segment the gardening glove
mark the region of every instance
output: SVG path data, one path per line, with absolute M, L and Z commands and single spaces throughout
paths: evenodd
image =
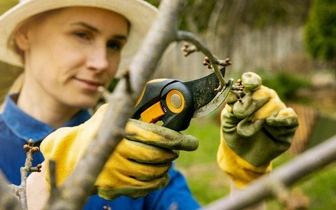
M 221 140 L 217 155 L 217 161 L 219 166 L 232 180 L 238 188 L 242 188 L 254 180 L 266 173 L 270 172 L 272 168 L 271 161 L 290 147 L 295 131 L 298 125 L 298 119 L 296 114 L 292 108 L 287 108 L 283 102 L 279 98 L 275 91 L 262 85 L 260 77 L 256 74 L 251 72 L 247 72 L 242 75 L 242 84 L 244 88 L 245 95 L 240 103 L 232 93 L 227 99 L 227 103 L 221 114 Z
M 198 141 L 195 137 L 187 135 L 156 125 L 136 120 L 129 120 L 126 127 L 127 136 L 119 144 L 113 153 L 109 158 L 102 171 L 96 180 L 95 185 L 98 195 L 105 199 L 113 199 L 122 195 L 134 198 L 140 197 L 160 188 L 166 186 L 169 181 L 168 171 L 172 164 L 179 154 L 179 150 L 195 150 L 198 146 Z M 83 124 L 76 127 L 66 128 L 59 129 L 47 137 L 41 144 L 41 151 L 45 158 L 47 164 L 49 159 L 56 161 L 56 184 L 60 186 L 72 172 L 88 147 L 95 137 L 103 118 L 108 105 L 103 105 L 92 118 Z M 47 184 L 50 185 L 50 177 L 46 175 Z

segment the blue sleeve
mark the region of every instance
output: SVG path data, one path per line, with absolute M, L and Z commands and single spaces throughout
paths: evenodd
M 168 185 L 164 188 L 160 190 L 154 192 L 147 195 L 145 199 L 145 209 L 158 209 L 163 210 L 174 209 L 191 210 L 198 209 L 201 207 L 192 195 L 185 178 L 179 171 L 175 170 L 173 165 L 169 171 L 170 181 Z M 173 204 L 176 208 L 172 208 Z
M 155 191 L 143 197 L 137 199 L 133 199 L 125 196 L 121 196 L 116 199 L 112 200 L 105 200 L 101 198 L 96 195 L 91 197 L 87 203 L 84 209 L 89 210 L 103 209 L 104 206 L 110 207 L 114 210 L 153 210 L 151 209 L 160 210 L 168 210 L 172 209 L 185 210 L 193 210 L 201 208 L 197 202 L 192 195 L 190 190 L 184 177 L 179 171 L 175 170 L 173 165 L 169 171 L 170 181 L 168 185 L 164 188 L 160 190 Z

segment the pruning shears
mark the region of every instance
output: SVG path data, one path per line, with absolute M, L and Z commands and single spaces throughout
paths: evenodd
M 136 119 L 140 119 L 145 122 L 154 123 L 161 121 L 163 122 L 162 126 L 172 129 L 176 131 L 181 131 L 187 129 L 189 126 L 191 119 L 207 115 L 218 108 L 223 103 L 230 91 L 234 82 L 234 79 L 229 79 L 223 89 L 217 92 L 216 89 L 219 85 L 219 80 L 216 74 L 212 73 L 213 74 L 194 80 L 185 82 L 174 79 L 155 79 L 148 82 L 145 87 L 139 99 L 136 104 L 134 113 L 132 118 Z M 225 67 L 220 70 L 223 78 L 225 74 Z

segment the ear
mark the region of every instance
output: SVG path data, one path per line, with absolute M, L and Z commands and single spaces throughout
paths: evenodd
M 25 51 L 29 50 L 30 46 L 30 43 L 28 33 L 28 24 L 25 24 L 19 28 L 15 33 L 14 37 L 18 48 L 23 51 Z

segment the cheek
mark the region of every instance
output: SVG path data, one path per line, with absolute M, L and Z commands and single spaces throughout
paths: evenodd
M 116 56 L 114 56 L 110 59 L 109 60 L 109 67 L 107 71 L 108 79 L 111 80 L 114 78 L 118 70 L 119 65 L 120 61 L 120 55 Z
M 31 59 L 33 60 L 32 65 L 33 63 L 33 68 L 41 69 L 47 74 L 51 74 L 55 75 L 62 76 L 62 74 L 69 74 L 63 71 L 67 70 L 65 69 L 71 70 L 83 63 L 83 57 L 80 52 L 80 50 L 75 50 L 71 48 L 71 46 L 65 44 L 57 40 L 55 46 L 55 42 L 44 42 L 43 45 L 37 45 L 33 48 L 32 53 Z M 44 70 L 48 69 L 48 71 Z
M 86 50 L 85 52 L 83 49 L 74 47 L 67 43 L 62 43 L 64 44 L 61 44 L 57 47 L 56 48 L 54 53 L 55 59 L 57 59 L 60 66 L 67 67 L 74 67 L 82 65 L 84 65 L 86 56 L 85 55 Z

